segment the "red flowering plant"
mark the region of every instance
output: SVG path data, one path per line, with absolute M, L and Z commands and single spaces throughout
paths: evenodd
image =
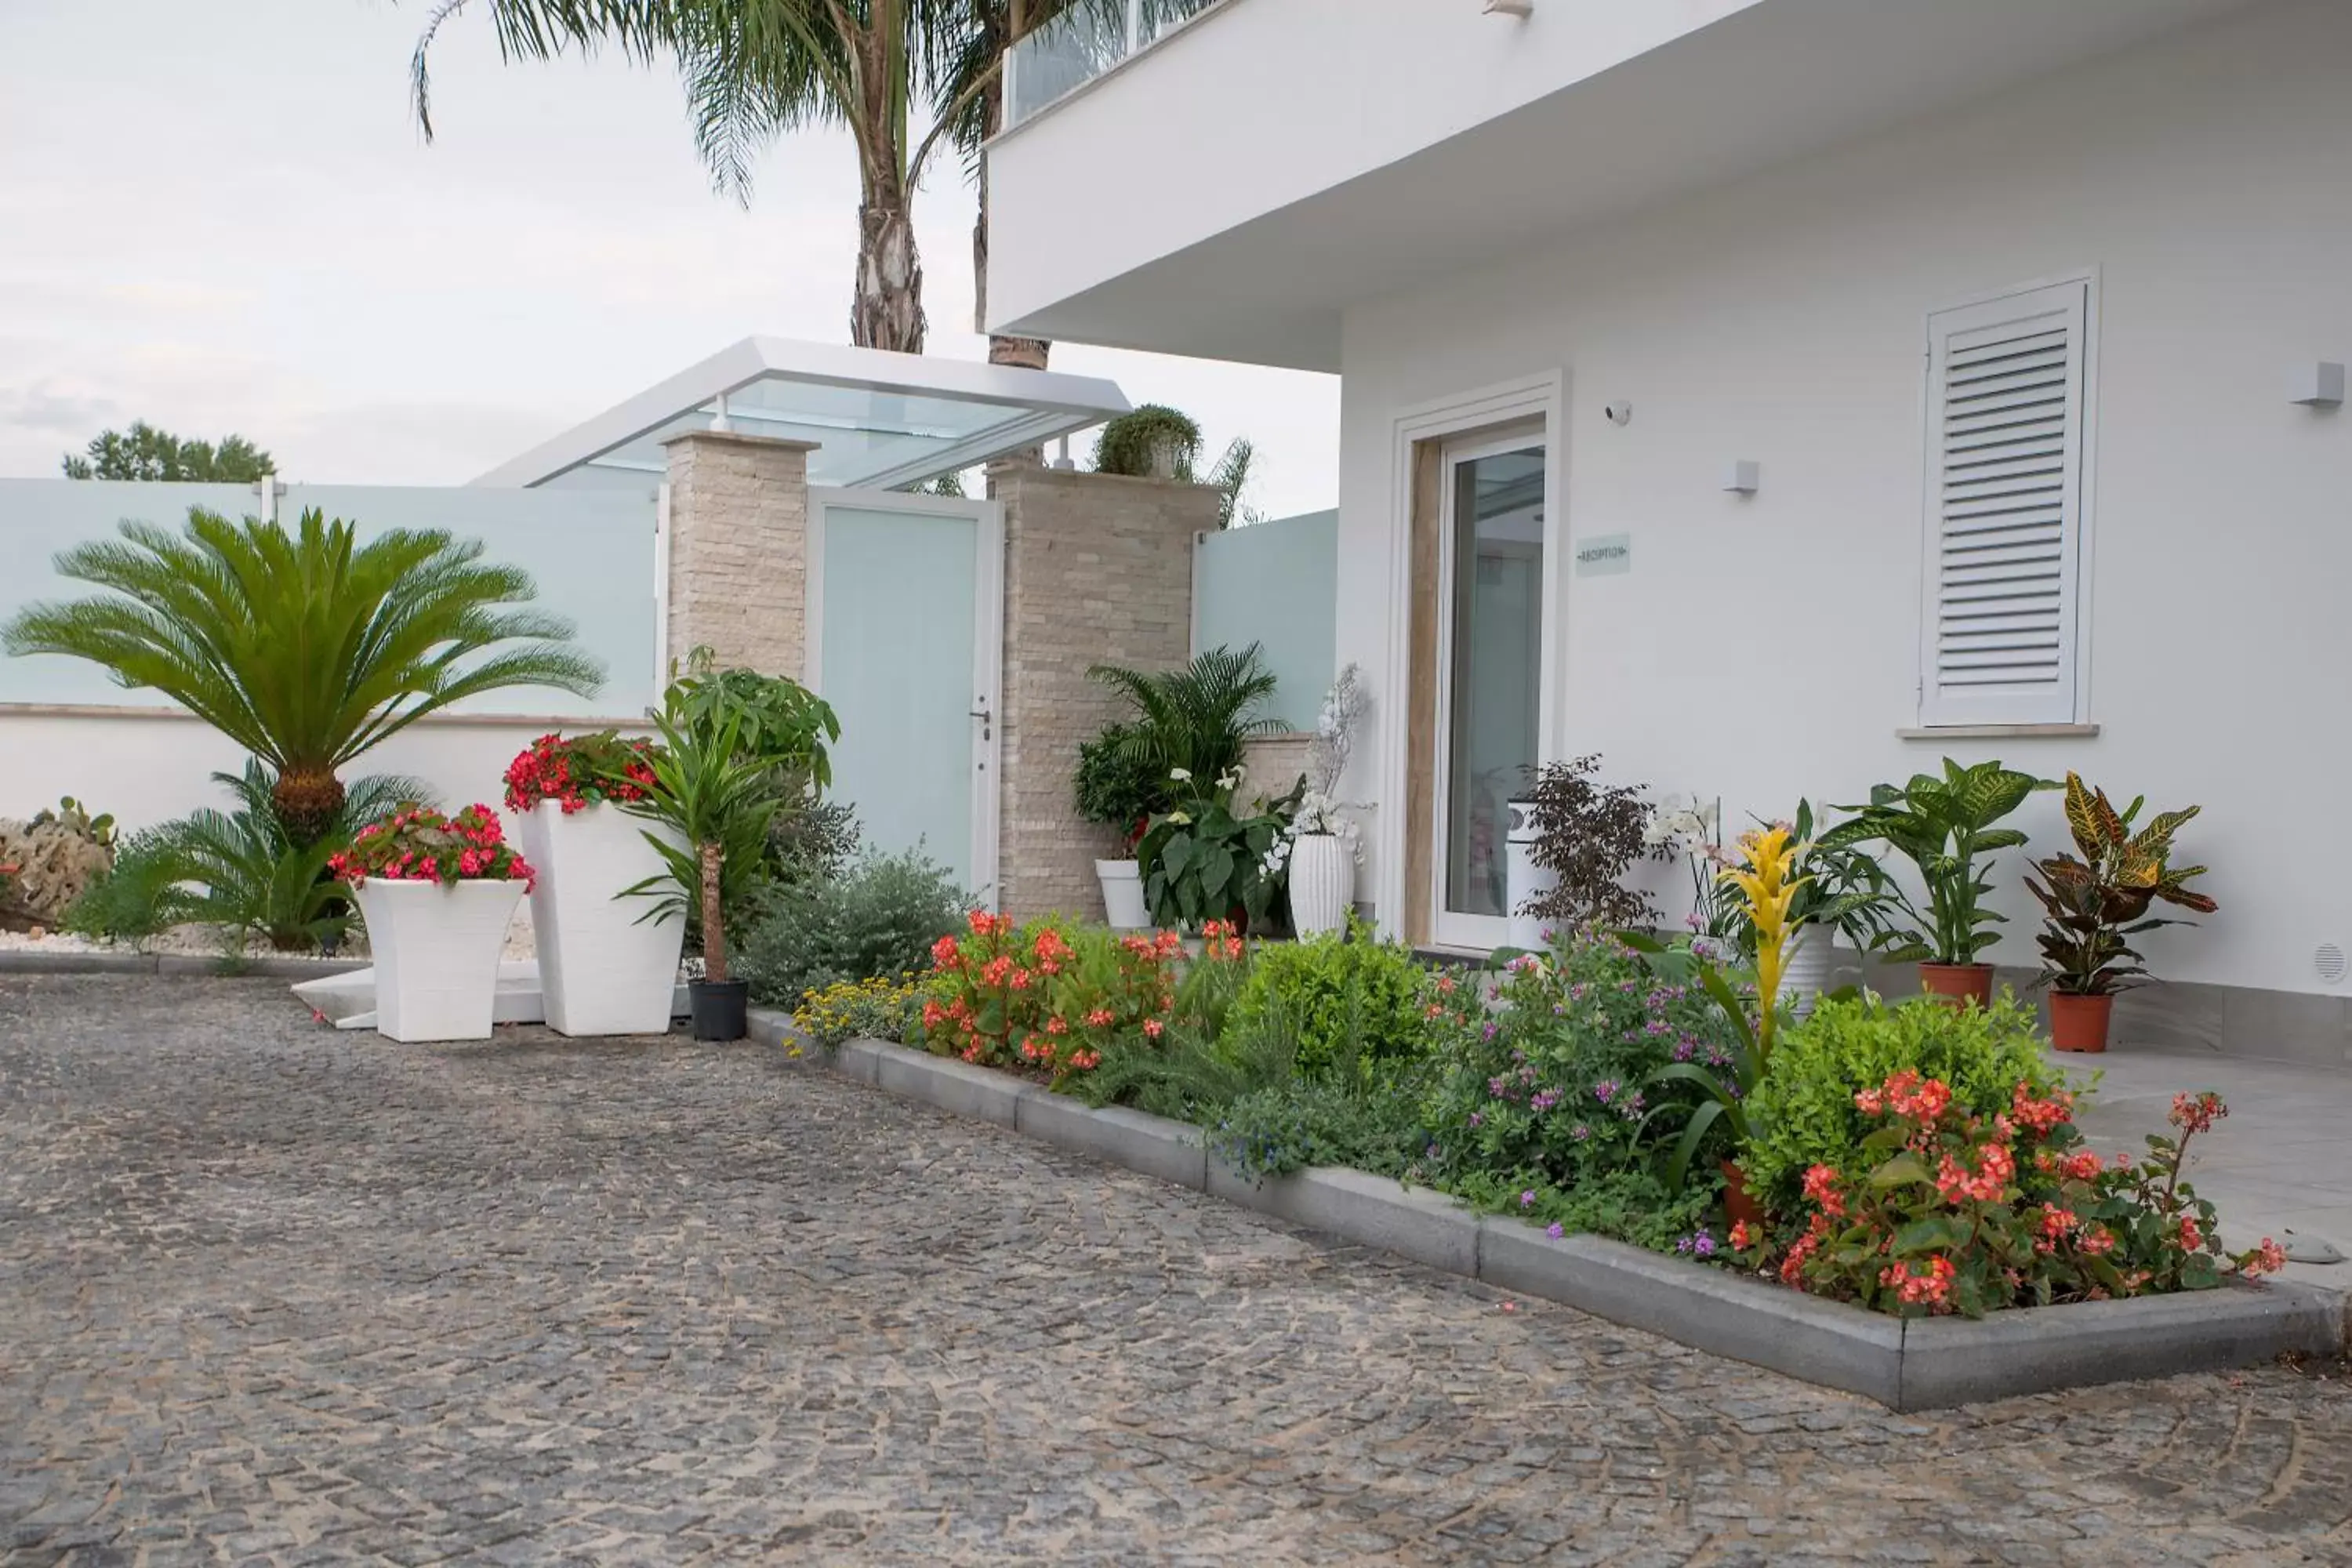
M 652 765 L 656 743 L 645 738 L 625 739 L 611 730 L 567 738 L 555 732 L 541 736 L 513 759 L 505 773 L 505 805 L 513 812 L 527 813 L 544 801 L 556 800 L 566 816 L 600 802 L 629 803 L 646 800 L 656 777 Z
M 335 878 L 355 884 L 368 879 L 427 881 L 451 885 L 465 879 L 535 881 L 536 871 L 504 838 L 500 817 L 488 805 L 473 804 L 453 816 L 426 807 L 408 807 L 360 830 L 349 849 L 334 854 L 327 863 Z
M 1138 1037 L 1157 1043 L 1172 1022 L 1176 1005 L 1176 964 L 1184 953 L 1180 937 L 1167 931 L 1153 936 L 1091 929 L 1079 931 L 1051 985 L 1049 1012 L 1038 1033 L 1021 1042 L 1022 1058 L 1047 1072 L 1056 1087 L 1077 1074 L 1092 1072 L 1118 1041 Z
M 2039 1098 L 2030 1084 L 2019 1083 L 2008 1110 L 1985 1118 L 1956 1110 L 1949 1086 L 1908 1068 L 1854 1096 L 1858 1110 L 1885 1122 L 1861 1147 L 1885 1159 L 1867 1173 L 1843 1173 L 1818 1163 L 1802 1179 L 1807 1214 L 1802 1230 L 1781 1249 L 1747 1225 L 1734 1227 L 1733 1250 L 1796 1288 L 1906 1316 L 1956 1313 L 1975 1317 L 2000 1309 L 2213 1288 L 2233 1274 L 2250 1279 L 2283 1267 L 2283 1250 L 2270 1238 L 2242 1255 L 2223 1252 L 2213 1209 L 2179 1178 L 2189 1142 L 2227 1111 L 2217 1095 L 2178 1096 L 2170 1117 L 2177 1138 L 2151 1137 L 2145 1161 L 2120 1154 L 2111 1166 L 2084 1144 L 2067 1090 Z
M 943 935 L 934 945 L 930 994 L 921 1011 L 925 1042 L 935 1054 L 953 1055 L 967 1062 L 992 1067 L 1017 1066 L 1023 1061 L 1019 1047 L 1042 1029 L 1049 1008 L 1049 986 L 1067 961 L 1069 945 L 1057 926 L 1045 921 L 1020 926 L 1009 917 L 974 910 L 968 914 L 966 933 Z

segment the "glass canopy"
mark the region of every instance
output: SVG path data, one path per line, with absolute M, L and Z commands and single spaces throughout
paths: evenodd
M 811 484 L 844 488 L 905 489 L 1113 418 L 1130 407 L 1115 383 L 1094 378 L 864 349 L 751 337 L 480 477 L 476 485 L 504 487 L 617 487 L 658 482 L 667 468 L 664 443 L 684 434 L 715 429 L 814 443 L 808 465 Z

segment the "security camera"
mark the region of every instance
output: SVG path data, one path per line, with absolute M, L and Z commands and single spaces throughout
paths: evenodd
M 1613 424 L 1621 427 L 1628 425 L 1633 417 L 1633 407 L 1630 402 L 1615 401 L 1605 405 L 1605 416 Z

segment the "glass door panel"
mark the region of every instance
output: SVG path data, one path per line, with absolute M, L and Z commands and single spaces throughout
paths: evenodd
M 1507 803 L 1520 792 L 1538 760 L 1540 710 L 1545 449 L 1522 440 L 1448 453 L 1443 589 L 1445 611 L 1440 744 L 1441 800 L 1435 937 L 1443 943 L 1484 947 L 1502 945 L 1509 910 L 1506 879 Z

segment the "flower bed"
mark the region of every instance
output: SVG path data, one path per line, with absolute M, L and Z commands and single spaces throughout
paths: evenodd
M 859 994 L 854 1014 L 924 1047 L 1093 1104 L 1125 1104 L 1193 1124 L 1217 1162 L 1250 1182 L 1339 1164 L 1436 1189 L 1480 1211 L 1528 1221 L 1553 1237 L 1599 1236 L 1897 1317 L 1963 1315 L 2206 1289 L 2277 1268 L 2275 1244 L 2223 1255 L 2212 1211 L 2179 1175 L 2186 1142 L 2224 1112 L 2213 1097 L 2183 1097 L 2178 1135 L 2144 1162 L 2100 1163 L 2072 1121 L 2075 1093 L 2042 1065 L 2027 1012 L 1839 997 L 1801 1021 L 1784 1016 L 1773 1069 L 1754 1071 L 1753 984 L 1686 952 L 1651 953 L 1605 933 L 1578 932 L 1486 973 L 1431 972 L 1364 932 L 1266 949 L 1213 926 L 1201 959 L 1186 963 L 1180 941 L 977 914 L 935 948 L 932 973 Z M 1766 1149 L 1797 1161 L 1785 1189 L 1761 1184 L 1768 1219 L 1736 1225 L 1725 1212 L 1724 1162 Z M 1709 1107 L 1745 1097 L 1757 1118 L 1741 1137 Z M 833 1005 L 814 998 L 809 1022 L 823 1038 L 846 1034 Z

